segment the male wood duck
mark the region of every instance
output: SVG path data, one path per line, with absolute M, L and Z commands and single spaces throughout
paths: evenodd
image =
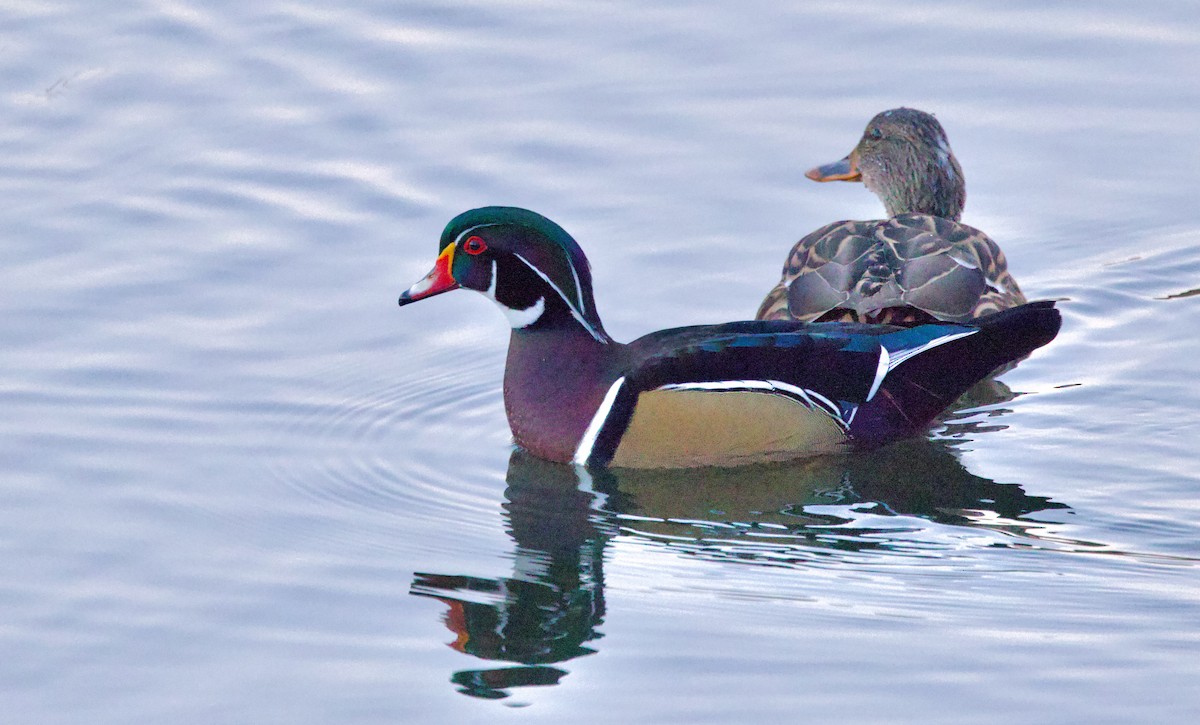
M 884 220 L 835 222 L 810 233 L 792 247 L 781 280 L 760 305 L 758 320 L 849 321 L 910 325 L 936 321 L 963 322 L 1027 302 L 1008 270 L 1005 258 L 997 244 L 981 231 L 959 222 L 965 200 L 965 180 L 942 127 L 933 115 L 905 107 L 878 113 L 870 122 L 857 146 L 842 160 L 812 169 L 805 175 L 816 181 L 860 181 L 883 201 L 889 218 Z
M 458 215 L 444 230 L 433 270 L 399 297 L 401 306 L 462 287 L 482 293 L 497 304 L 512 326 L 504 380 L 504 401 L 515 443 L 542 459 L 591 467 L 663 467 L 726 466 L 876 446 L 920 432 L 957 397 L 990 372 L 1052 340 L 1061 321 L 1051 302 L 1038 302 L 976 320 L 973 325 L 933 324 L 910 328 L 840 323 L 808 324 L 791 321 L 747 321 L 661 330 L 622 345 L 605 332 L 594 302 L 589 264 L 579 246 L 558 224 L 529 210 L 489 206 Z

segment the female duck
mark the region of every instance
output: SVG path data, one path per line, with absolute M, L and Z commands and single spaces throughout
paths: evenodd
M 401 306 L 461 287 L 482 293 L 498 305 L 512 327 L 504 380 L 504 404 L 516 443 L 540 458 L 588 466 L 675 467 L 740 464 L 875 446 L 919 432 L 963 392 L 998 367 L 1026 355 L 1055 337 L 1061 320 L 1052 303 L 1035 303 L 984 318 L 971 325 L 933 324 L 904 329 L 881 326 L 751 321 L 660 330 L 623 345 L 606 334 L 594 304 L 589 264 L 574 240 L 559 225 L 529 210 L 491 206 L 462 213 L 446 226 L 433 270 L 399 297 Z
M 959 222 L 965 200 L 965 180 L 942 127 L 932 115 L 915 109 L 899 108 L 880 113 L 872 119 L 855 149 L 845 159 L 809 170 L 806 175 L 816 181 L 860 181 L 883 201 L 890 219 L 836 222 L 810 233 L 793 247 L 778 285 L 767 295 L 757 314 L 757 319 L 816 321 L 840 320 L 909 325 L 936 321 L 965 322 L 992 312 L 1012 308 L 1027 301 L 1009 272 L 1003 252 L 985 233 Z

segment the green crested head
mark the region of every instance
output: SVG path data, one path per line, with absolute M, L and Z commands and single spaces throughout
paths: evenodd
M 568 325 L 579 325 L 598 341 L 609 342 L 594 305 L 590 267 L 582 251 L 572 237 L 555 222 L 537 213 L 521 208 L 493 206 L 464 211 L 449 222 L 441 235 L 438 258 L 433 271 L 401 296 L 401 305 L 461 287 L 478 291 L 497 303 L 515 329 L 543 329 Z

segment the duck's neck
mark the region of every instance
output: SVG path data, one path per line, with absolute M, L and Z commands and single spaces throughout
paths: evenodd
M 873 178 L 864 173 L 864 181 L 868 188 L 878 196 L 885 206 L 890 218 L 907 213 L 927 214 L 956 221 L 960 221 L 965 201 L 965 183 L 960 167 L 952 154 L 935 153 L 931 159 L 908 164 L 902 168 L 888 170 L 886 180 Z
M 579 325 L 558 325 L 550 327 L 535 325 L 527 328 L 514 328 L 511 334 L 504 381 L 504 396 L 507 415 L 516 444 L 540 457 L 561 462 L 569 462 L 592 417 L 615 377 L 623 345 L 609 340 L 603 342 Z

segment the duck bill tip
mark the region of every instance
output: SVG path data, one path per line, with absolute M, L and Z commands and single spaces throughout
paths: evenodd
M 459 285 L 450 272 L 453 259 L 453 245 L 438 257 L 434 267 L 426 276 L 399 295 L 398 305 L 402 306 L 459 288 Z
M 440 294 L 460 288 L 456 283 L 451 285 L 434 289 L 418 290 L 419 284 L 402 293 L 398 299 L 398 305 L 403 306 Z
M 821 182 L 842 181 L 861 182 L 862 177 L 857 165 L 851 157 L 848 156 L 838 161 L 812 168 L 805 173 L 806 177 L 814 181 Z

